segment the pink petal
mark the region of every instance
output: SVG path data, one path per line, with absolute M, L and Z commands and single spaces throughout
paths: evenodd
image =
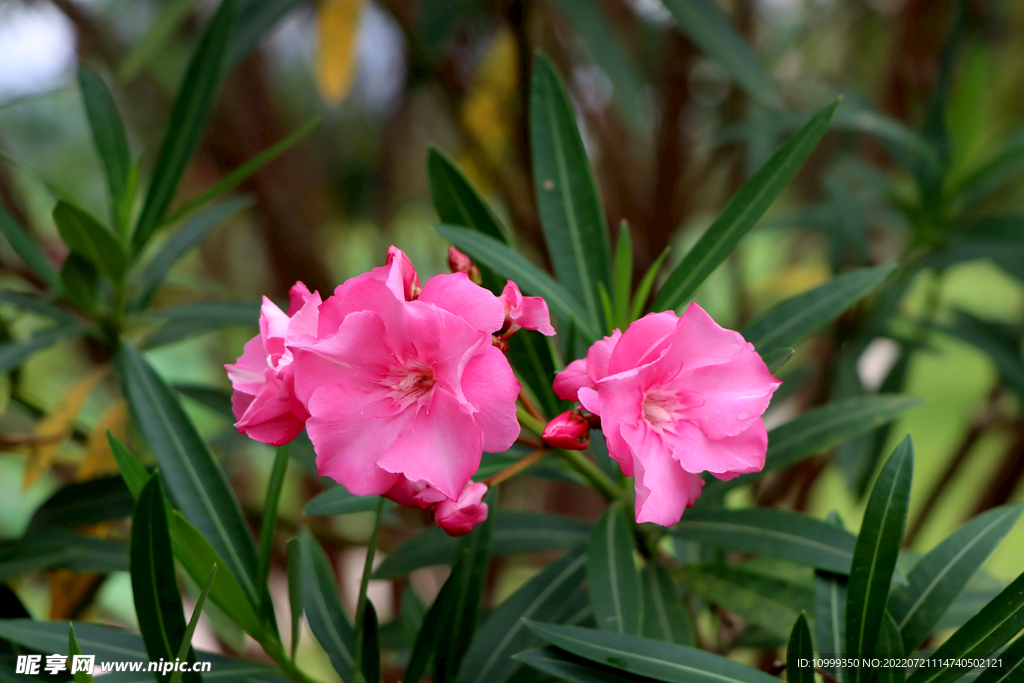
M 593 382 L 597 382 L 605 377 L 609 375 L 609 361 L 614 350 L 622 335 L 619 329 L 615 329 L 611 335 L 595 342 L 588 351 L 587 356 L 587 370 L 590 377 Z
M 485 520 L 488 513 L 488 506 L 481 501 L 488 491 L 487 486 L 481 483 L 470 483 L 464 488 L 457 501 L 445 500 L 438 503 L 435 512 L 435 523 L 450 536 L 462 536 L 471 531 L 473 527 Z
M 319 293 L 313 293 L 308 296 L 305 301 L 291 316 L 287 330 L 286 339 L 286 345 L 292 345 L 312 342 L 316 340 L 318 329 L 319 308 L 322 303 Z
M 261 336 L 257 335 L 246 343 L 242 354 L 235 363 L 224 366 L 235 391 L 240 391 L 254 396 L 259 393 L 265 381 L 264 372 L 268 367 L 267 360 L 268 355 Z
M 738 434 L 718 439 L 711 439 L 694 424 L 687 422 L 680 423 L 673 434 L 666 433 L 665 437 L 673 449 L 673 457 L 687 471 L 695 474 L 704 471 L 708 471 L 715 475 L 730 474 L 742 474 L 763 470 L 767 445 L 767 433 L 762 419 L 758 418 L 751 422 L 746 430 Z
M 675 329 L 679 319 L 672 311 L 657 313 L 651 313 L 632 323 L 622 335 L 608 361 L 605 374 L 616 374 L 657 360 L 669 344 L 669 337 Z
M 746 429 L 752 419 L 760 417 L 768 406 L 774 391 L 781 383 L 769 371 L 764 362 L 751 345 L 746 344 L 738 349 L 735 356 L 724 363 L 699 367 L 678 382 L 686 391 L 698 393 L 703 399 L 702 404 L 685 409 L 685 419 L 695 422 L 710 439 L 717 439 L 740 433 Z
M 291 318 L 304 305 L 311 295 L 310 291 L 306 285 L 299 280 L 290 288 L 289 293 L 290 303 L 287 315 Z
M 516 416 L 516 400 L 521 388 L 505 356 L 495 346 L 485 345 L 470 359 L 462 375 L 462 388 L 466 401 L 478 411 L 472 417 L 483 436 L 483 451 L 502 452 L 510 448 L 520 434 L 521 429 Z
M 415 300 L 420 290 L 420 284 L 417 272 L 410 260 L 403 251 L 392 245 L 388 247 L 386 263 L 390 268 L 387 279 L 388 286 L 394 291 L 397 287 L 399 297 L 407 301 Z
M 585 387 L 594 388 L 594 383 L 587 371 L 587 360 L 583 358 L 572 361 L 564 370 L 556 374 L 553 384 L 553 388 L 556 395 L 563 400 L 574 401 L 578 400 L 577 396 L 580 389 Z
M 367 311 L 375 311 L 394 325 L 405 300 L 398 300 L 382 279 L 378 278 L 371 272 L 350 279 L 338 286 L 333 296 L 327 298 L 319 308 L 319 315 L 317 337 L 324 337 L 337 331 L 347 315 L 354 312 Z
M 505 314 L 502 301 L 488 290 L 473 283 L 464 272 L 438 275 L 427 281 L 419 295 L 419 301 L 429 303 L 446 310 L 462 318 L 474 328 L 487 333 L 497 332 L 503 327 Z
M 516 326 L 525 329 L 538 331 L 547 336 L 552 336 L 556 333 L 550 323 L 550 313 L 547 305 L 542 297 L 524 297 L 516 284 L 509 279 L 501 295 L 506 311 L 507 318 L 511 321 L 513 330 Z
M 635 515 L 638 523 L 651 522 L 664 526 L 670 526 L 679 522 L 686 508 L 692 506 L 701 493 L 704 482 L 700 476 L 685 471 L 674 461 L 669 458 L 655 457 L 642 461 L 638 458 L 634 459 L 635 467 Z
M 724 363 L 732 359 L 740 348 L 747 344 L 738 332 L 722 328 L 696 303 L 691 303 L 679 321 L 677 333 L 672 343 L 685 351 L 684 367 L 688 369 L 709 365 Z

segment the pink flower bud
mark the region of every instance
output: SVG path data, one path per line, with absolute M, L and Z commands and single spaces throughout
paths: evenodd
M 457 501 L 446 499 L 437 504 L 434 515 L 437 526 L 443 529 L 447 535 L 455 537 L 467 534 L 478 524 L 484 521 L 488 514 L 488 505 L 481 502 L 489 488 L 483 483 L 470 482 L 462 491 Z
M 547 336 L 551 336 L 556 333 L 550 323 L 550 316 L 548 306 L 542 297 L 526 297 L 522 295 L 518 287 L 513 281 L 508 280 L 501 297 L 506 313 L 503 331 L 504 336 L 509 337 L 516 333 L 519 329 L 536 330 Z
M 588 446 L 590 425 L 588 420 L 577 411 L 571 410 L 563 413 L 550 421 L 545 427 L 542 437 L 543 443 L 548 446 L 570 450 L 583 450 Z
M 475 284 L 480 284 L 482 280 L 479 269 L 472 261 L 469 256 L 454 247 L 450 247 L 448 253 L 448 266 L 453 273 L 464 272 Z

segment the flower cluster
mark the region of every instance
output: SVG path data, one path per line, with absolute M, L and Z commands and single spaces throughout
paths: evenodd
M 739 333 L 719 327 L 701 307 L 693 303 L 681 317 L 672 312 L 652 313 L 631 324 L 623 334 L 619 330 L 592 345 L 585 359 L 576 360 L 555 377 L 554 388 L 558 397 L 579 402 L 599 419 L 611 455 L 626 475 L 635 477 L 635 511 L 637 522 L 653 522 L 666 526 L 676 523 L 700 494 L 704 482 L 700 474 L 706 471 L 722 480 L 763 469 L 768 437 L 761 417 L 780 381 L 774 377 L 753 347 Z M 564 415 L 551 422 L 550 438 L 580 439 L 586 422 Z
M 462 535 L 487 516 L 484 485 L 470 482 L 484 452 L 506 451 L 520 435 L 515 403 L 521 388 L 500 348 L 507 337 L 522 327 L 553 335 L 546 304 L 539 297 L 524 297 L 510 280 L 500 298 L 471 281 L 465 271 L 435 276 L 421 286 L 416 270 L 403 252 L 391 246 L 385 265 L 343 282 L 325 301 L 298 282 L 292 289 L 288 313 L 264 298 L 259 335 L 246 344 L 243 355 L 226 369 L 234 387 L 233 404 L 238 430 L 263 443 L 278 445 L 292 441 L 305 427 L 316 451 L 319 474 L 334 479 L 355 495 L 384 495 L 401 504 L 434 510 L 436 523 L 452 535 Z

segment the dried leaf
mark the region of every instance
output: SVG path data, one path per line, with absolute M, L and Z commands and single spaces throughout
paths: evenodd
M 107 431 L 121 441 L 125 441 L 128 414 L 126 402 L 122 399 L 118 399 L 105 410 L 90 433 L 87 445 L 87 454 L 76 472 L 76 480 L 83 481 L 93 479 L 106 474 L 117 474 L 119 470 L 110 448 L 110 443 L 107 437 Z
M 357 41 L 362 11 L 365 5 L 365 0 L 322 0 L 319 5 L 318 14 L 318 27 L 319 49 L 317 64 L 317 84 L 322 96 L 328 103 L 336 105 L 344 101 L 350 90 L 356 73 L 357 57 Z

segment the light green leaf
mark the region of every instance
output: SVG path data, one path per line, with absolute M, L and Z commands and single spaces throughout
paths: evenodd
M 608 230 L 598 189 L 577 127 L 574 111 L 565 86 L 555 67 L 545 55 L 537 53 L 534 60 L 530 89 L 529 127 L 535 193 L 549 254 L 560 282 L 582 306 L 590 326 L 599 328 L 599 282 L 611 288 Z
M 670 252 L 670 247 L 667 246 L 658 257 L 650 266 L 642 278 L 634 295 L 633 301 L 630 313 L 630 322 L 640 318 L 643 312 L 653 287 L 656 278 L 663 264 Z
M 628 223 L 624 220 L 621 225 L 615 250 L 614 275 L 614 314 L 613 319 L 608 321 L 610 326 L 625 329 L 631 321 L 628 317 L 630 309 L 630 298 L 633 270 L 633 252 Z
M 171 0 L 162 5 L 157 15 L 143 36 L 134 43 L 120 63 L 117 76 L 121 82 L 130 82 L 162 52 L 166 50 L 179 27 L 183 23 L 198 0 Z
M 286 445 L 278 447 L 273 467 L 269 481 L 267 494 L 265 499 L 256 576 L 256 587 L 261 593 L 261 605 L 263 613 L 274 612 L 267 584 L 272 557 L 274 536 L 276 531 L 278 507 L 289 458 L 290 446 Z
M 837 101 L 818 112 L 781 147 L 769 159 L 736 194 L 668 279 L 658 295 L 652 308 L 657 311 L 678 309 L 684 305 L 703 282 L 730 254 L 743 236 L 752 228 L 795 175 L 827 129 L 839 103 Z

